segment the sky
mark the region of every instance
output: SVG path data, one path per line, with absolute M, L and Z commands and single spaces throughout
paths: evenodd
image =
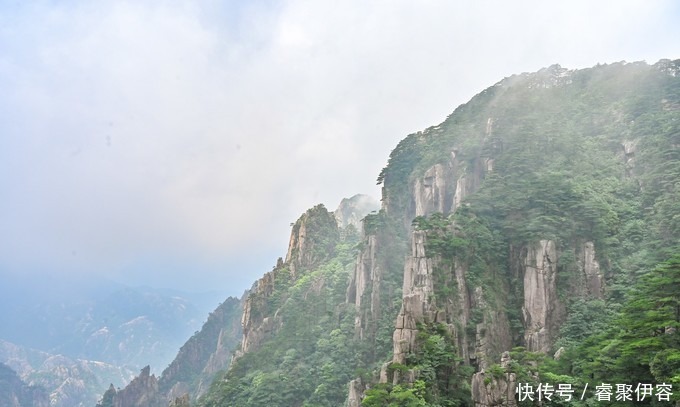
M 342 199 L 361 192 L 380 198 L 376 179 L 390 152 L 404 136 L 442 122 L 456 107 L 504 77 L 556 64 L 572 69 L 614 62 L 680 58 L 680 4 L 675 0 L 559 1 L 269 1 L 16 1 L 0 0 L 0 273 L 71 278 L 100 275 L 122 283 L 191 290 L 219 290 L 228 295 L 239 295 L 286 254 L 290 225 L 308 208 L 322 202 L 332 211 Z

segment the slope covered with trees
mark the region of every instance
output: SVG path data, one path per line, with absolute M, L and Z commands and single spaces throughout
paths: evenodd
M 275 318 L 258 347 L 246 351 L 199 405 L 278 405 L 282 406 L 393 405 L 434 406 L 512 404 L 517 383 L 570 383 L 576 388 L 588 382 L 678 384 L 677 269 L 680 217 L 680 62 L 664 60 L 654 65 L 619 63 L 572 72 L 557 66 L 504 79 L 461 106 L 441 124 L 405 138 L 392 153 L 378 180 L 383 186 L 383 210 L 364 219 L 364 233 L 359 242 L 341 241 L 327 245 L 324 259 L 292 277 L 285 262 L 276 267 L 275 285 L 264 301 L 260 321 Z
M 196 406 L 456 406 L 533 405 L 536 401 L 519 398 L 514 389 L 544 389 L 539 384 L 571 386 L 575 395 L 568 403 L 555 395 L 550 405 L 651 405 L 678 402 L 680 373 L 680 61 L 662 60 L 653 65 L 624 62 L 573 71 L 556 66 L 504 79 L 457 108 L 443 123 L 406 137 L 393 150 L 377 181 L 383 185 L 382 209 L 363 218 L 363 231 L 339 230 L 332 216 L 322 205 L 312 208 L 295 223 L 287 256 L 253 286 L 243 308 L 243 338 L 230 368 L 218 377 Z M 652 394 L 640 401 L 634 390 L 639 383 L 651 386 Z M 612 384 L 610 402 L 594 386 Z M 665 402 L 659 395 L 668 384 L 674 394 Z

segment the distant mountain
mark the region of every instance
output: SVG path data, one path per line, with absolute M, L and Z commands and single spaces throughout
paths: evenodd
M 249 304 L 263 292 L 272 289 L 273 281 L 269 280 L 264 284 L 258 281 L 242 299 L 228 298 L 211 313 L 200 331 L 194 334 L 181 348 L 177 356 L 160 377 L 150 374 L 148 367 L 143 369 L 138 377 L 122 390 L 110 388 L 102 397 L 101 407 L 150 407 L 183 406 L 196 401 L 208 391 L 215 376 L 222 374 L 229 366 L 233 355 L 242 355 L 249 345 L 243 345 L 242 322 L 250 318 L 251 304 L 244 312 L 244 303 Z M 306 212 L 294 225 L 285 262 L 280 257 L 275 267 L 267 276 L 276 277 L 284 264 L 291 264 L 293 271 L 296 266 L 305 270 L 311 265 L 318 263 L 327 257 L 327 251 L 340 239 L 357 243 L 359 234 L 360 219 L 380 207 L 378 202 L 369 196 L 359 194 L 349 198 L 343 199 L 335 212 L 330 214 L 322 204 Z M 316 239 L 320 230 L 329 233 L 322 239 Z M 261 334 L 267 334 L 266 328 Z
M 151 374 L 149 366 L 145 367 L 138 376 L 123 389 L 116 389 L 113 385 L 104 393 L 98 406 L 105 407 L 165 407 L 170 403 L 186 403 L 199 397 L 207 391 L 216 374 L 228 367 L 234 350 L 241 336 L 242 301 L 230 297 L 218 306 L 208 317 L 201 330 L 195 333 L 180 349 L 176 357 L 164 371 L 160 377 Z
M 198 329 L 207 312 L 217 304 L 219 297 L 212 293 L 201 295 L 145 287 L 134 288 L 93 277 L 76 279 L 65 276 L 36 279 L 29 275 L 2 275 L 0 290 L 0 342 L 0 362 L 7 364 L 28 384 L 42 386 L 50 396 L 51 407 L 93 406 L 108 386 L 124 387 L 142 367 L 149 364 L 159 371 L 168 365 L 184 341 Z
M 343 198 L 334 213 L 338 226 L 342 229 L 347 228 L 350 224 L 356 230 L 361 230 L 361 219 L 367 214 L 371 212 L 377 212 L 380 208 L 380 203 L 373 197 L 363 194 L 358 194 L 348 198 Z
M 183 293 L 163 291 L 146 287 L 134 288 L 94 278 L 83 280 L 67 277 L 40 279 L 24 276 L 3 276 L 3 283 L 0 289 L 0 308 L 8 311 L 0 315 L 0 339 L 22 346 L 75 359 L 95 360 L 118 366 L 124 366 L 136 370 L 149 363 L 158 370 L 169 363 L 184 340 L 200 327 L 205 314 L 217 304 L 219 298 L 211 294 L 207 296 L 215 300 L 209 308 L 204 303 L 200 308 Z
M 0 362 L 0 405 L 4 407 L 48 407 L 50 404 L 47 392 L 43 389 L 37 386 L 30 386 L 23 382 L 13 370 L 4 364 Z
M 114 366 L 103 362 L 69 358 L 61 355 L 56 355 L 20 346 L 0 340 L 0 359 L 7 366 L 13 369 L 20 379 L 32 386 L 39 386 L 49 398 L 51 407 L 65 407 L 92 406 L 100 397 L 103 390 L 112 383 L 119 387 L 124 386 L 133 379 L 136 372 L 127 368 Z
M 518 406 L 515 392 L 518 382 L 535 389 L 567 384 L 588 400 L 571 402 L 575 405 L 620 405 L 599 401 L 587 383 L 647 384 L 675 393 L 669 401 L 678 405 L 680 378 L 680 179 L 680 60 L 654 63 L 619 63 L 572 71 L 557 65 L 505 78 L 460 106 L 442 123 L 405 137 L 394 149 L 377 182 L 383 185 L 382 210 L 364 217 L 361 237 L 341 232 L 324 207 L 310 208 L 293 227 L 288 256 L 258 281 L 244 303 L 242 344 L 227 372 L 218 376 L 208 392 L 194 405 L 202 407 L 317 406 L 381 407 L 390 406 Z M 657 399 L 635 400 L 626 405 L 657 405 Z M 572 405 L 555 393 L 549 405 Z

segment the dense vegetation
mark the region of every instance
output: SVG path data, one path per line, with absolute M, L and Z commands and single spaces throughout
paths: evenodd
M 306 400 L 315 405 L 334 406 L 341 405 L 346 395 L 346 386 L 360 362 L 359 344 L 354 340 L 354 313 L 350 306 L 343 306 L 347 279 L 356 255 L 356 235 L 348 236 L 334 247 L 334 255 L 317 268 L 295 279 L 291 277 L 286 265 L 280 265 L 276 271 L 275 294 L 263 300 L 259 307 L 276 312 L 283 322 L 275 337 L 267 338 L 256 351 L 246 353 L 235 361 L 231 369 L 214 383 L 210 394 L 198 403 L 203 406 L 237 405 L 242 406 L 286 406 L 301 405 Z
M 427 253 L 437 259 L 435 297 L 440 307 L 458 288 L 452 278 L 452 263 L 466 264 L 468 285 L 484 287 L 489 301 L 505 297 L 506 312 L 514 331 L 513 372 L 535 388 L 540 383 L 569 383 L 581 388 L 586 384 L 673 384 L 676 392 L 680 375 L 680 337 L 678 333 L 680 290 L 677 255 L 680 245 L 680 98 L 679 61 L 662 61 L 654 66 L 621 63 L 568 73 L 555 66 L 534 74 L 508 78 L 457 109 L 443 124 L 403 139 L 378 179 L 389 193 L 400 194 L 432 165 L 447 160 L 448 151 L 455 151 L 468 175 L 479 170 L 479 162 L 492 162 L 493 170 L 485 175 L 477 191 L 466 199 L 466 204 L 450 216 L 439 213 L 414 219 L 414 229 L 428 232 Z M 512 262 L 513 250 L 543 239 L 553 240 L 559 249 L 558 288 L 569 313 L 552 352 L 564 347 L 561 361 L 523 350 L 519 284 Z M 403 405 L 424 406 L 468 405 L 465 395 L 440 397 L 450 387 L 428 376 L 428 356 L 414 354 L 410 365 L 397 368 L 417 370 L 419 380 L 393 385 L 380 385 L 367 393 L 363 406 Z M 593 241 L 607 281 L 604 297 L 584 295 L 576 266 L 578 244 Z M 390 199 L 403 212 L 413 214 L 404 199 Z M 431 347 L 431 336 L 419 339 L 423 351 Z M 451 348 L 442 358 L 453 361 L 459 353 Z M 594 390 L 588 394 L 596 405 L 605 405 L 607 400 L 598 400 Z M 436 330 L 437 326 L 421 327 L 421 333 Z M 496 364 L 486 371 L 504 373 Z M 460 369 L 449 372 L 450 377 L 461 376 Z M 652 396 L 641 402 L 632 397 L 638 403 L 653 403 Z M 460 379 L 470 382 L 470 371 Z
M 617 384 L 671 385 L 677 401 L 680 386 L 680 61 L 665 60 L 653 65 L 619 63 L 570 72 L 557 66 L 504 79 L 455 110 L 442 124 L 408 136 L 397 145 L 377 180 L 383 184 L 383 210 L 364 218 L 364 235 L 334 230 L 324 207 L 314 207 L 293 228 L 294 237 L 306 226 L 307 248 L 293 247 L 291 262 L 280 262 L 270 274 L 272 290 L 251 295 L 253 319 L 274 322 L 257 347 L 241 354 L 199 402 L 198 406 L 340 406 L 347 401 L 348 383 L 357 378 L 365 389 L 362 406 L 472 406 L 471 381 L 475 372 L 484 369 L 484 385 L 491 386 L 510 378 L 536 389 L 541 384 L 569 384 L 578 391 L 589 385 L 585 400 L 571 400 L 569 405 L 608 405 L 594 386 L 611 383 L 613 404 Z M 390 363 L 395 318 L 401 305 L 404 259 L 409 253 L 409 228 L 426 234 L 425 250 L 433 265 L 433 290 L 427 302 L 445 321 L 419 323 L 414 348 L 403 363 Z M 556 247 L 556 291 L 553 322 L 559 329 L 549 338 L 552 349 L 546 354 L 526 350 L 522 255 L 539 241 L 549 241 Z M 466 193 L 454 211 L 416 216 L 414 186 L 437 163 L 447 172 L 448 182 Z M 357 310 L 346 287 L 356 263 L 372 252 L 381 274 L 368 282 Z M 485 343 L 485 355 L 476 354 L 479 339 L 497 322 L 508 325 L 507 348 Z M 583 271 L 584 246 L 592 248 L 603 285 L 589 286 Z M 450 321 L 464 289 L 470 305 L 468 322 Z M 658 405 L 655 397 L 639 400 L 618 403 Z M 509 351 L 509 360 L 500 365 L 502 351 Z M 443 198 L 453 200 L 451 190 Z

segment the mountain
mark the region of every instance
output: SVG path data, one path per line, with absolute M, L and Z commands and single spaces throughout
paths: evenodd
M 40 387 L 30 386 L 24 383 L 11 368 L 0 362 L 0 405 L 7 407 L 49 407 L 49 399 L 46 391 Z
M 124 366 L 136 370 L 149 363 L 159 368 L 168 364 L 183 341 L 199 328 L 205 313 L 217 303 L 217 299 L 208 307 L 203 305 L 199 308 L 189 294 L 171 292 L 145 287 L 134 288 L 93 277 L 79 279 L 65 277 L 36 279 L 31 276 L 3 275 L 4 284 L 0 288 L 0 306 L 9 311 L 0 315 L 0 339 L 28 348 L 37 349 L 52 354 L 59 354 L 73 359 L 94 360 L 118 366 Z M 212 293 L 209 298 L 217 298 Z
M 89 406 L 93 405 L 101 394 L 101 389 L 112 383 L 122 386 L 128 383 L 134 376 L 134 371 L 102 362 L 68 358 L 62 355 L 56 355 L 20 346 L 0 340 L 0 358 L 8 368 L 12 368 L 21 380 L 31 385 L 41 388 L 49 398 L 51 407 L 66 407 Z
M 206 392 L 215 375 L 228 367 L 232 357 L 232 352 L 235 348 L 241 335 L 241 318 L 243 307 L 242 300 L 230 297 L 218 306 L 208 317 L 201 330 L 196 332 L 180 349 L 176 357 L 162 373 L 159 378 L 150 373 L 150 367 L 146 366 L 137 377 L 121 390 L 111 384 L 97 405 L 103 407 L 164 407 L 171 403 L 194 400 Z
M 309 210 L 293 225 L 288 253 L 250 289 L 243 305 L 241 342 L 228 369 L 217 375 L 209 390 L 193 406 L 493 406 L 534 405 L 515 394 L 518 384 L 533 397 L 551 396 L 550 405 L 654 405 L 667 396 L 670 402 L 680 403 L 680 134 L 680 61 L 662 60 L 653 65 L 623 62 L 570 71 L 557 65 L 503 79 L 459 107 L 441 124 L 407 136 L 395 147 L 377 181 L 383 185 L 382 208 L 363 217 L 361 231 L 339 227 L 337 217 L 320 204 Z M 554 391 L 560 385 L 574 391 L 574 401 Z M 639 384 L 647 384 L 654 393 L 640 400 Z M 612 384 L 609 401 L 595 384 Z M 189 405 L 190 399 L 174 400 L 175 405 Z
M 183 341 L 197 329 L 208 310 L 207 302 L 213 306 L 218 302 L 213 293 L 207 293 L 202 297 L 194 297 L 190 294 L 144 287 L 134 288 L 93 277 L 83 278 L 60 277 L 36 279 L 29 275 L 2 275 L 3 283 L 0 287 L 0 305 L 4 311 L 0 316 L 0 361 L 14 369 L 22 380 L 31 385 L 39 385 L 48 392 L 53 407 L 93 406 L 109 384 L 124 387 L 145 364 L 151 364 L 159 370 L 168 365 Z
M 340 229 L 343 230 L 347 228 L 351 225 L 355 230 L 360 230 L 361 226 L 361 220 L 367 213 L 376 212 L 380 209 L 380 203 L 372 197 L 364 194 L 357 194 L 349 198 L 344 198 L 333 213 Z

